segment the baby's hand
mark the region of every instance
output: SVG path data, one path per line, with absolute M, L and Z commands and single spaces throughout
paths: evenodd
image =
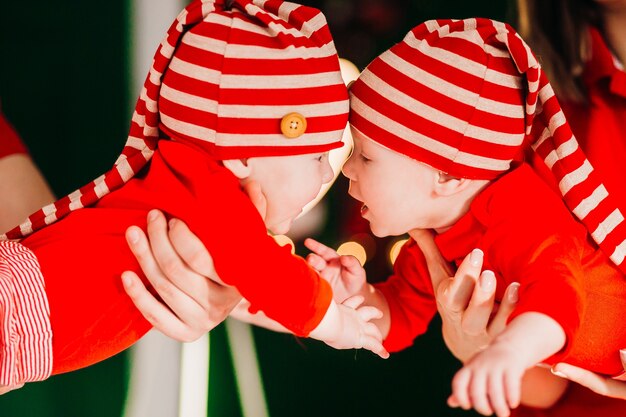
M 382 317 L 382 313 L 379 309 L 369 306 L 361 306 L 364 300 L 362 296 L 355 296 L 347 299 L 343 304 L 338 305 L 341 328 L 338 339 L 331 341 L 325 341 L 328 345 L 337 349 L 363 348 L 371 351 L 384 359 L 388 358 L 389 354 L 382 344 L 382 334 L 376 325 L 370 321 L 374 319 L 378 319 Z
M 366 274 L 364 269 L 356 258 L 352 256 L 341 256 L 334 250 L 313 239 L 306 239 L 304 243 L 307 248 L 313 252 L 307 256 L 307 260 L 310 265 L 319 272 L 322 277 L 330 284 L 333 290 L 334 300 L 339 303 L 343 302 L 364 290 L 366 285 Z
M 453 377 L 452 388 L 453 392 L 448 400 L 448 404 L 453 407 L 461 407 L 466 410 L 472 407 L 482 415 L 490 415 L 495 412 L 498 417 L 506 417 L 510 415 L 510 410 L 515 408 L 520 404 L 521 390 L 521 381 L 527 366 L 513 345 L 505 342 L 497 342 L 475 356 Z
M 383 313 L 377 308 L 370 306 L 361 306 L 364 300 L 363 296 L 357 296 L 347 299 L 342 305 L 332 301 L 324 317 L 317 327 L 308 336 L 322 341 L 336 349 L 366 348 L 384 359 L 388 358 L 389 354 L 382 345 L 382 335 L 378 327 L 370 320 L 381 318 Z

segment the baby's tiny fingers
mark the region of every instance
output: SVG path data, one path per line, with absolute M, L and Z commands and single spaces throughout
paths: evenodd
M 362 338 L 363 344 L 363 348 L 369 350 L 377 355 L 383 359 L 387 359 L 390 355 L 379 340 L 373 337 L 369 336 L 365 336 Z
M 469 393 L 472 404 L 476 411 L 487 416 L 493 414 L 493 410 L 488 399 L 487 382 L 487 375 L 483 372 L 474 372 L 471 381 L 469 388 Z
M 460 406 L 459 402 L 456 397 L 453 394 L 448 397 L 447 402 L 448 406 L 452 408 L 457 408 Z
M 307 255 L 307 261 L 311 267 L 318 271 L 321 271 L 325 269 L 327 265 L 327 263 L 323 258 L 318 255 L 314 253 L 310 253 L 312 254 Z
M 317 254 L 327 261 L 339 257 L 336 251 L 325 245 L 311 238 L 307 238 L 304 242 L 305 247 Z
M 340 257 L 340 261 L 342 265 L 342 266 L 352 271 L 356 269 L 359 270 L 362 268 L 361 264 L 357 258 L 351 255 L 345 255 Z
M 375 324 L 371 323 L 366 323 L 365 330 L 367 335 L 374 337 L 377 340 L 382 343 L 383 339 L 382 334 L 379 329 Z
M 508 403 L 510 409 L 514 409 L 518 407 L 520 403 L 521 399 L 521 383 L 523 376 L 522 374 L 513 373 L 505 373 L 503 380 L 507 399 Z
M 471 377 L 470 371 L 464 368 L 457 372 L 453 379 L 452 384 L 452 394 L 456 399 L 460 407 L 466 410 L 470 409 L 472 405 L 468 393 L 468 387 Z
M 498 417 L 508 417 L 510 413 L 505 394 L 504 381 L 504 377 L 499 373 L 495 373 L 490 375 L 488 380 L 489 400 L 492 408 Z
M 345 301 L 341 304 L 345 306 L 356 310 L 364 301 L 364 297 L 359 295 L 355 295 L 345 300 Z
M 358 313 L 361 318 L 365 321 L 369 322 L 373 319 L 379 319 L 383 317 L 383 315 L 382 311 L 375 307 L 369 306 L 364 306 L 357 309 Z

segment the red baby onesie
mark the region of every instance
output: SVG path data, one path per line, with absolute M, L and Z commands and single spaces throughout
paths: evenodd
M 575 221 L 559 197 L 545 185 L 529 166 L 525 164 L 490 184 L 472 203 L 470 210 L 452 228 L 436 237 L 436 242 L 446 260 L 459 264 L 474 247 L 484 250 L 484 268 L 493 270 L 498 281 L 496 299 L 500 300 L 507 285 L 516 281 L 521 283 L 520 300 L 510 320 L 525 312 L 540 312 L 554 318 L 565 330 L 568 342 L 563 351 L 548 359 L 550 363 L 561 360 L 609 375 L 617 375 L 624 371 L 617 351 L 626 345 L 626 326 L 621 325 L 626 313 L 626 279 L 604 254 L 589 243 L 585 228 Z M 390 304 L 391 328 L 385 346 L 390 350 L 398 350 L 410 345 L 415 337 L 425 331 L 428 322 L 436 312 L 432 286 L 424 258 L 415 242 L 409 241 L 396 262 L 394 275 L 387 282 L 377 285 Z
M 105 196 L 94 206 L 75 211 L 59 221 L 26 237 L 21 244 L 32 250 L 38 259 L 45 281 L 53 335 L 53 374 L 74 370 L 102 360 L 125 349 L 138 340 L 150 327 L 125 293 L 119 275 L 128 268 L 143 275 L 125 240 L 124 233 L 131 224 L 144 225 L 149 209 L 159 208 L 169 216 L 183 219 L 202 240 L 213 257 L 217 273 L 225 283 L 236 286 L 242 295 L 250 301 L 253 308 L 263 311 L 298 335 L 307 335 L 321 320 L 333 296 L 329 285 L 300 258 L 291 255 L 290 250 L 279 246 L 267 233 L 262 219 L 247 197 L 240 189 L 238 181 L 231 173 L 205 154 L 179 143 L 162 140 L 147 169 L 117 190 Z

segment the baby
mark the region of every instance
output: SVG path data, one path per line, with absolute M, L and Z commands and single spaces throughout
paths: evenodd
M 276 243 L 266 232 L 285 233 L 303 208 L 333 176 L 327 151 L 340 146 L 349 110 L 348 94 L 340 74 L 338 58 L 324 16 L 315 9 L 281 1 L 237 0 L 231 2 L 195 0 L 178 16 L 158 49 L 133 116 L 128 141 L 114 168 L 88 185 L 32 215 L 27 222 L 5 234 L 8 239 L 22 238 L 21 242 L 0 241 L 0 385 L 13 386 L 84 367 L 118 353 L 137 341 L 150 327 L 123 290 L 119 276 L 125 270 L 141 271 L 125 242 L 125 231 L 132 224 L 143 224 L 152 207 L 187 222 L 214 256 L 216 271 L 226 284 L 236 286 L 255 310 L 260 310 L 297 335 L 314 337 L 336 348 L 367 348 L 386 358 L 379 330 L 370 320 L 381 315 L 374 307 L 359 307 L 358 297 L 343 304 L 334 303 L 331 288 L 307 263 Z M 241 188 L 251 182 L 257 184 L 267 199 L 267 213 L 263 219 Z
M 494 272 L 499 290 L 519 281 L 520 300 L 505 331 L 461 369 L 453 380 L 453 394 L 458 401 L 484 410 L 487 403 L 502 417 L 519 404 L 521 379 L 525 371 L 540 362 L 564 361 L 612 376 L 624 373 L 618 350 L 626 346 L 624 258 L 624 217 L 580 150 L 548 82 L 529 48 L 510 26 L 486 19 L 428 21 L 411 30 L 404 40 L 374 60 L 351 87 L 351 126 L 356 147 L 342 170 L 350 180 L 350 195 L 363 203 L 361 213 L 377 236 L 410 234 L 421 229 L 435 229 L 437 246 L 446 260 L 459 264 L 475 247 L 484 251 L 484 266 Z M 355 260 L 337 255 L 314 241 L 307 244 L 316 254 L 310 261 L 337 284 L 336 297 L 363 294 L 367 304 L 379 307 L 385 314 L 379 322 L 387 350 L 398 350 L 410 345 L 415 337 L 424 332 L 437 310 L 426 260 L 414 240 L 410 238 L 394 264 L 394 275 L 382 284 L 366 285 L 363 270 Z M 533 153 L 541 159 L 534 168 L 526 162 Z

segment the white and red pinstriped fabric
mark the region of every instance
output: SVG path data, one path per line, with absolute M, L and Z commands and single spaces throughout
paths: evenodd
M 626 272 L 626 227 L 623 214 L 580 148 L 565 118 L 551 86 L 530 48 L 509 25 L 488 19 L 477 18 L 462 20 L 434 20 L 423 23 L 408 33 L 404 39 L 370 63 L 351 88 L 351 107 L 350 124 L 365 136 L 383 145 L 452 175 L 465 178 L 492 179 L 509 170 L 514 162 L 522 160 L 531 148 L 544 160 L 557 181 L 564 200 L 572 212 L 583 222 L 598 245 L 622 271 Z
M 76 191 L 31 215 L 24 223 L 6 233 L 1 239 L 19 239 L 61 218 L 70 212 L 93 204 L 103 196 L 120 187 L 147 164 L 161 139 L 168 138 L 201 148 L 218 159 L 286 155 L 322 152 L 341 146 L 342 133 L 347 123 L 349 107 L 348 94 L 340 74 L 338 58 L 325 17 L 316 9 L 276 0 L 235 0 L 226 5 L 223 0 L 196 0 L 183 10 L 171 26 L 157 51 L 134 112 L 127 142 L 113 169 Z M 307 119 L 306 133 L 294 139 L 288 139 L 280 132 L 281 117 L 296 111 Z
M 46 379 L 52 371 L 52 333 L 49 317 L 49 308 L 44 286 L 44 281 L 36 257 L 30 250 L 16 242 L 0 242 L 0 307 L 0 323 L 2 327 L 0 334 L 0 386 L 13 386 L 18 384 Z

